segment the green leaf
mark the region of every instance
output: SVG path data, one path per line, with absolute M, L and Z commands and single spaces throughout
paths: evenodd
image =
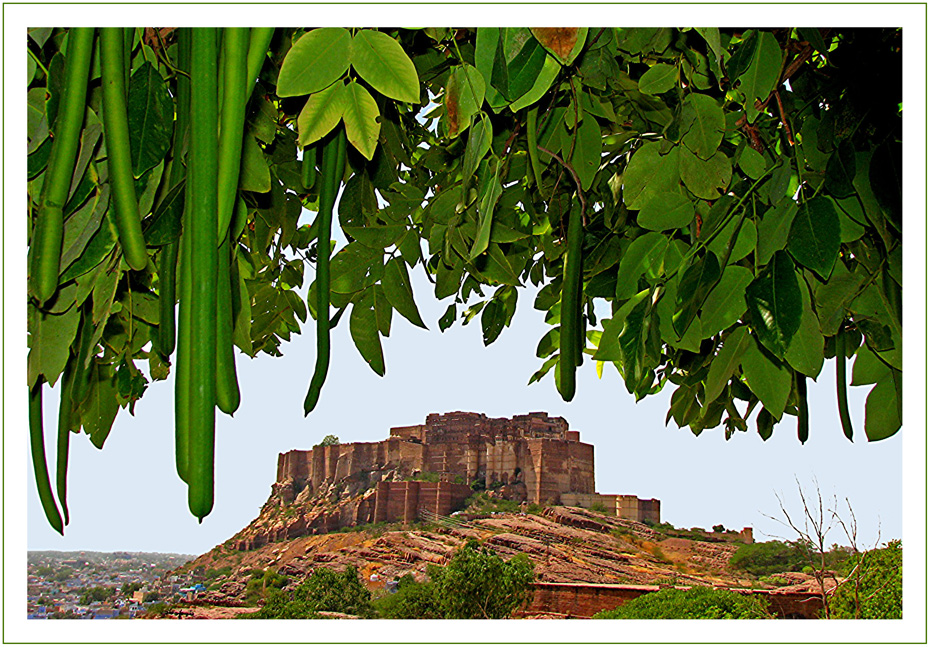
M 747 268 L 736 265 L 729 265 L 724 270 L 719 282 L 708 295 L 701 310 L 701 319 L 704 337 L 709 337 L 737 322 L 746 311 L 745 292 L 747 287 L 753 280 L 752 272 Z
M 722 393 L 727 384 L 741 362 L 744 354 L 749 345 L 753 343 L 747 327 L 741 326 L 731 332 L 725 339 L 717 355 L 711 363 L 705 383 L 705 402 L 710 403 L 717 399 Z
M 791 227 L 798 210 L 798 204 L 790 198 L 784 197 L 765 212 L 758 225 L 758 241 L 757 248 L 758 262 L 760 266 L 768 263 L 775 252 L 783 249 L 786 245 Z
M 385 366 L 375 311 L 372 304 L 372 298 L 364 298 L 353 305 L 349 322 L 350 334 L 356 346 L 363 358 L 373 371 L 380 376 L 385 376 Z
M 669 91 L 676 85 L 678 76 L 678 71 L 677 67 L 662 63 L 657 63 L 648 69 L 639 79 L 638 86 L 639 91 L 645 94 L 657 95 Z
M 695 211 L 692 202 L 685 196 L 679 193 L 664 192 L 656 194 L 640 211 L 637 217 L 637 224 L 643 228 L 655 231 L 664 231 L 684 227 L 691 223 L 694 218 Z
M 662 154 L 664 142 L 650 142 L 645 144 L 634 153 L 623 175 L 623 201 L 628 209 L 643 209 L 654 196 L 661 193 L 678 191 L 679 181 L 679 147 L 674 147 L 666 154 Z
M 246 191 L 252 191 L 260 193 L 265 193 L 271 191 L 271 180 L 269 167 L 263 152 L 253 135 L 246 135 L 243 141 L 242 152 L 242 158 L 239 177 L 239 188 Z
M 792 339 L 785 354 L 785 360 L 792 368 L 809 377 L 816 379 L 822 368 L 824 360 L 824 338 L 821 332 L 819 320 L 813 310 L 809 288 L 800 274 L 797 278 L 802 300 L 802 311 L 799 329 Z
M 689 425 L 699 417 L 701 408 L 696 396 L 697 390 L 695 386 L 686 386 L 682 385 L 673 392 L 670 402 L 670 406 L 666 421 L 666 425 L 671 418 L 674 418 L 679 428 Z
M 707 244 L 707 249 L 717 254 L 721 259 L 727 256 L 727 251 L 736 225 L 741 227 L 732 247 L 729 251 L 728 266 L 744 258 L 757 248 L 757 236 L 756 227 L 752 219 L 733 217 L 720 230 L 719 234 Z
M 381 336 L 388 337 L 391 329 L 393 308 L 385 293 L 383 286 L 379 283 L 371 287 L 374 292 L 374 308 L 378 329 Z
M 625 384 L 629 392 L 637 395 L 637 400 L 642 397 L 641 391 L 644 380 L 648 378 L 651 372 L 659 363 L 661 355 L 661 344 L 657 314 L 650 299 L 642 299 L 629 313 L 625 318 L 623 327 L 620 332 L 618 342 Z
M 764 442 L 771 437 L 776 420 L 766 408 L 762 408 L 757 417 L 757 431 Z
M 624 303 L 611 318 L 601 320 L 603 330 L 598 348 L 592 358 L 597 361 L 610 361 L 617 362 L 622 361 L 622 355 L 619 345 L 619 336 L 625 324 L 625 320 L 632 310 L 642 302 L 650 294 L 651 290 L 647 289 L 638 293 Z
M 335 128 L 343 116 L 346 105 L 346 97 L 345 86 L 340 83 L 336 83 L 317 93 L 311 94 L 299 115 L 297 121 L 299 135 L 298 146 L 305 147 L 321 139 Z
M 276 94 L 280 97 L 298 96 L 315 93 L 331 85 L 346 73 L 350 64 L 351 43 L 352 39 L 349 30 L 342 28 L 317 28 L 303 35 L 290 49 L 284 59 L 278 77 Z
M 781 361 L 775 361 L 762 350 L 757 343 L 752 342 L 747 345 L 741 361 L 744 379 L 749 387 L 776 420 L 780 420 L 784 411 L 791 390 L 792 372 Z
M 700 198 L 707 200 L 715 200 L 723 194 L 729 185 L 732 175 L 732 166 L 730 161 L 724 153 L 719 150 L 706 160 L 702 160 L 686 148 L 682 148 L 680 155 L 680 170 L 681 180 L 691 193 Z
M 495 293 L 493 297 L 482 310 L 481 317 L 483 340 L 484 345 L 488 346 L 496 340 L 504 328 L 509 325 L 516 310 L 517 292 L 513 286 L 502 286 Z
M 824 280 L 828 279 L 839 255 L 840 243 L 840 231 L 839 220 L 832 203 L 828 198 L 818 197 L 801 205 L 791 227 L 787 244 L 788 250 L 798 263 L 814 271 Z
M 442 317 L 437 321 L 441 332 L 443 332 L 449 328 L 454 322 L 457 316 L 457 310 L 456 306 L 453 302 L 446 310 Z
M 545 61 L 548 57 L 546 51 L 532 35 L 528 28 L 499 28 L 500 35 L 492 68 L 492 83 L 505 99 L 511 101 L 519 98 L 528 92 L 541 72 Z
M 826 166 L 825 185 L 833 197 L 840 198 L 851 196 L 855 191 L 853 181 L 856 175 L 856 153 L 853 143 L 847 138 L 841 142 L 831 156 Z
M 109 365 L 97 365 L 96 375 L 87 398 L 82 404 L 81 421 L 84 429 L 95 447 L 101 450 L 111 430 L 119 409 L 118 400 L 118 391 L 116 387 L 115 378 Z
M 825 284 L 815 283 L 814 288 L 815 305 L 820 323 L 821 332 L 827 337 L 836 335 L 841 326 L 851 302 L 858 292 L 865 278 L 858 273 L 847 270 L 844 263 L 838 263 L 835 268 L 829 280 Z
M 364 29 L 357 32 L 351 42 L 350 53 L 350 63 L 360 77 L 380 93 L 392 99 L 410 103 L 420 103 L 420 86 L 416 68 L 399 43 L 389 35 L 379 31 L 368 29 Z
M 751 323 L 759 341 L 779 359 L 783 358 L 792 338 L 800 325 L 802 310 L 802 299 L 794 269 L 794 264 L 786 252 L 780 251 L 775 253 L 771 262 L 752 282 L 746 289 L 746 300 Z
M 696 353 L 700 352 L 703 335 L 703 327 L 701 318 L 695 316 L 690 325 L 680 337 L 674 328 L 673 321 L 677 299 L 680 274 L 676 274 L 665 283 L 664 292 L 656 306 L 660 322 L 660 333 L 663 340 L 671 347 L 690 351 Z
M 638 280 L 645 273 L 656 275 L 663 263 L 669 242 L 666 236 L 658 232 L 650 232 L 635 238 L 630 246 L 624 253 L 618 266 L 616 296 L 618 300 L 630 298 L 638 291 Z
M 185 194 L 185 182 L 182 180 L 170 190 L 155 210 L 144 231 L 145 242 L 149 246 L 160 246 L 168 244 L 178 239 L 181 233 Z
M 382 250 L 394 244 L 404 233 L 407 229 L 402 225 L 372 225 L 361 226 L 344 226 L 342 231 L 365 246 L 375 249 Z
M 681 142 L 701 159 L 706 160 L 712 157 L 721 143 L 725 127 L 725 123 L 723 110 L 714 98 L 708 95 L 697 93 L 690 93 L 682 103 L 681 130 L 684 134 Z
M 331 290 L 336 293 L 343 294 L 350 294 L 361 290 L 379 281 L 384 274 L 383 255 L 382 250 L 374 250 L 365 246 L 358 242 L 353 242 L 336 253 L 331 262 Z
M 874 386 L 866 399 L 865 416 L 865 430 L 869 441 L 876 441 L 885 439 L 895 434 L 902 426 L 902 405 L 900 397 L 900 390 L 893 375 L 889 375 Z
M 115 225 L 112 221 L 112 209 L 106 209 L 103 220 L 84 248 L 82 252 L 73 263 L 63 271 L 58 282 L 63 283 L 87 273 L 99 265 L 112 251 L 116 246 L 118 235 Z M 106 203 L 101 198 L 100 207 L 106 208 Z
M 480 200 L 478 207 L 479 223 L 478 232 L 469 254 L 469 260 L 474 260 L 488 248 L 493 217 L 494 208 L 502 192 L 499 180 L 500 164 L 495 159 L 493 177 L 488 169 L 490 163 L 482 163 L 479 173 L 478 185 Z
M 493 128 L 490 119 L 482 112 L 479 119 L 472 128 L 467 143 L 463 161 L 462 182 L 463 186 L 467 186 L 478 167 L 479 162 L 483 159 L 490 149 L 492 144 Z
M 716 255 L 712 252 L 707 252 L 704 256 L 694 262 L 686 269 L 681 278 L 678 288 L 676 313 L 673 318 L 673 326 L 676 333 L 681 337 L 690 325 L 710 293 L 721 277 L 721 269 Z
M 29 329 L 28 346 L 30 350 L 28 357 L 28 378 L 30 384 L 34 384 L 36 379 L 41 374 L 49 384 L 53 387 L 68 362 L 70 346 L 76 337 L 82 309 L 73 307 L 61 315 L 45 314 L 29 306 Z
M 759 179 L 764 173 L 766 169 L 766 163 L 762 154 L 747 145 L 740 155 L 738 163 L 741 169 L 753 180 Z
M 739 86 L 746 97 L 746 112 L 749 123 L 753 123 L 758 113 L 755 107 L 755 100 L 764 100 L 774 88 L 781 70 L 783 56 L 777 41 L 772 33 L 767 31 L 755 31 L 752 36 L 751 51 L 751 58 L 747 70 L 738 78 Z
M 597 121 L 592 117 L 588 117 L 579 124 L 573 152 L 571 159 L 572 166 L 576 171 L 584 191 L 590 189 L 600 165 L 602 148 L 601 132 Z
M 425 329 L 426 327 L 421 318 L 414 300 L 406 263 L 400 258 L 395 257 L 389 260 L 385 265 L 384 277 L 381 282 L 385 295 L 392 306 L 403 316 L 415 325 Z
M 546 56 L 543 66 L 531 88 L 522 96 L 509 105 L 511 111 L 516 112 L 537 102 L 550 88 L 561 70 L 561 66 L 556 59 L 551 56 Z
M 855 386 L 862 386 L 872 384 L 876 384 L 891 375 L 891 368 L 877 357 L 865 344 L 858 349 L 855 363 L 853 369 L 850 385 Z
M 127 116 L 129 124 L 130 146 L 133 173 L 136 178 L 162 161 L 171 143 L 174 120 L 174 105 L 166 83 L 155 66 L 146 61 L 131 77 L 128 90 L 127 109 Z
M 368 160 L 374 157 L 378 142 L 378 135 L 381 131 L 381 125 L 379 121 L 381 114 L 378 110 L 378 105 L 368 91 L 360 85 L 354 81 L 345 88 L 345 111 L 341 117 L 346 126 L 346 136 L 351 144 Z
M 470 126 L 472 118 L 480 109 L 485 99 L 485 80 L 476 67 L 466 64 L 452 68 L 444 93 L 444 121 L 447 135 L 454 138 Z

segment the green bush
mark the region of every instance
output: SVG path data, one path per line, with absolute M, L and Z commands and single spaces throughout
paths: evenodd
M 453 557 L 446 567 L 428 566 L 429 581 L 417 582 L 407 575 L 398 584 L 398 592 L 377 601 L 375 606 L 382 618 L 440 618 L 477 619 L 506 618 L 530 599 L 533 576 L 533 565 L 525 555 L 518 555 L 508 561 L 503 560 L 493 550 L 481 547 L 475 540 L 469 540 Z
M 739 619 L 770 618 L 765 602 L 757 596 L 740 594 L 732 591 L 705 587 L 695 587 L 684 590 L 669 588 L 646 594 L 614 609 L 600 612 L 593 616 L 597 619 Z
M 856 614 L 855 574 L 838 588 L 831 600 L 832 617 L 837 618 L 898 619 L 902 618 L 902 549 L 900 539 L 889 543 L 883 548 L 866 552 L 862 557 L 860 568 L 859 593 L 859 615 Z M 851 572 L 855 567 L 858 557 L 854 555 L 849 558 L 844 570 Z
M 769 575 L 780 572 L 797 572 L 802 570 L 806 564 L 806 560 L 798 549 L 789 543 L 780 541 L 771 541 L 742 545 L 731 557 L 730 566 L 757 576 Z
M 324 567 L 315 569 L 312 574 L 291 591 L 271 590 L 266 597 L 266 602 L 258 612 L 238 616 L 265 619 L 287 619 L 318 618 L 321 611 L 334 612 L 363 617 L 372 617 L 371 594 L 363 585 L 355 568 L 350 566 L 340 573 Z
M 250 573 L 250 579 L 246 585 L 245 601 L 249 604 L 256 604 L 267 597 L 270 592 L 283 588 L 287 582 L 287 578 L 273 570 L 252 569 Z
M 418 582 L 408 573 L 399 580 L 396 592 L 373 601 L 373 605 L 378 616 L 382 618 L 395 619 L 435 619 L 442 618 L 441 606 L 437 597 L 437 587 L 432 581 Z

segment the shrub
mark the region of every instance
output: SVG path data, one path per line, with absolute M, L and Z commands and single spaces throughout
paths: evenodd
M 599 513 L 603 514 L 607 514 L 608 511 L 606 507 L 603 503 L 599 501 L 595 501 L 589 506 L 589 510 Z
M 328 611 L 363 617 L 372 617 L 371 593 L 365 589 L 354 567 L 350 566 L 340 573 L 324 567 L 318 568 L 292 591 L 273 590 L 269 592 L 265 603 L 259 611 L 252 614 L 245 614 L 239 617 L 246 617 L 268 619 L 285 619 L 318 618 L 320 611 Z
M 779 572 L 792 572 L 801 571 L 806 563 L 804 558 L 800 551 L 789 543 L 780 541 L 766 542 L 742 545 L 732 556 L 730 562 L 731 566 L 757 576 L 769 575 Z
M 429 565 L 427 570 L 429 581 L 417 582 L 407 575 L 398 584 L 398 592 L 377 601 L 375 606 L 382 618 L 443 618 L 474 619 L 506 618 L 529 599 L 533 577 L 533 565 L 525 555 L 519 554 L 506 562 L 491 549 L 481 547 L 476 540 L 469 540 L 453 557 L 445 568 Z
M 831 600 L 832 617 L 837 618 L 897 619 L 902 618 L 902 550 L 900 540 L 888 542 L 886 547 L 866 552 L 859 567 L 861 574 L 859 580 L 859 612 L 857 617 L 856 608 L 855 573 L 838 588 Z M 859 556 L 853 554 L 845 566 L 851 572 L 855 567 Z
M 684 590 L 670 588 L 646 594 L 614 609 L 597 613 L 593 618 L 602 619 L 736 619 L 771 618 L 764 602 L 756 596 L 739 594 L 733 591 L 701 587 L 695 587 Z

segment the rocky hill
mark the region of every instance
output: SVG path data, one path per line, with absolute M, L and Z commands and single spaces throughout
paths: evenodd
M 376 590 L 408 573 L 419 579 L 425 578 L 427 564 L 444 565 L 469 537 L 478 539 L 506 559 L 523 552 L 534 562 L 537 582 L 747 587 L 755 584 L 728 569 L 728 561 L 739 545 L 737 533 L 706 533 L 704 540 L 675 535 L 696 534 L 690 531 L 658 531 L 644 524 L 580 508 L 553 506 L 532 512 L 491 512 L 464 514 L 408 524 L 382 524 L 273 542 L 243 552 L 226 543 L 182 567 L 202 574 L 223 573 L 212 581 L 204 603 L 233 606 L 245 603 L 247 583 L 255 569 L 274 570 L 295 584 L 315 568 L 325 566 L 339 570 L 351 565 L 356 568 L 370 589 Z M 808 587 L 810 577 L 792 573 L 788 585 Z

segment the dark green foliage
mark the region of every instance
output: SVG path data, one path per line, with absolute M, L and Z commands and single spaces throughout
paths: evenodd
M 837 590 L 831 599 L 831 614 L 835 618 L 892 619 L 901 619 L 902 615 L 902 545 L 900 539 L 888 543 L 886 547 L 870 551 L 861 556 L 861 564 L 858 555 L 851 556 L 844 567 L 849 573 L 848 579 Z M 859 571 L 858 596 L 856 589 L 856 565 Z M 859 609 L 857 613 L 857 596 Z
M 694 587 L 685 590 L 669 588 L 646 594 L 612 610 L 599 612 L 593 616 L 597 619 L 762 619 L 771 617 L 763 600 L 757 596 L 740 594 L 733 591 L 706 587 Z
M 770 541 L 766 542 L 749 544 L 741 546 L 731 557 L 730 566 L 757 576 L 762 576 L 780 572 L 799 572 L 807 563 L 802 553 L 789 543 L 780 541 Z
M 338 437 L 330 434 L 325 436 L 318 444 L 314 445 L 314 447 L 330 446 L 339 445 L 340 441 Z
M 294 619 L 319 617 L 319 612 L 323 611 L 334 612 L 363 617 L 371 617 L 373 613 L 369 592 L 364 588 L 354 567 L 350 566 L 340 573 L 327 568 L 318 568 L 292 591 L 273 590 L 268 593 L 265 604 L 259 611 L 246 617 L 269 619 Z
M 252 569 L 251 576 L 246 586 L 246 594 L 245 598 L 248 603 L 255 604 L 266 597 L 272 590 L 281 589 L 287 582 L 287 578 L 273 570 Z
M 445 567 L 428 566 L 429 581 L 419 583 L 411 577 L 400 580 L 397 593 L 377 601 L 377 608 L 382 618 L 423 618 L 478 619 L 505 618 L 529 600 L 533 578 L 533 565 L 525 555 L 519 554 L 506 562 L 492 550 L 481 546 L 474 540 L 469 540 Z
M 398 582 L 396 593 L 377 599 L 373 603 L 379 617 L 393 619 L 437 619 L 442 617 L 440 601 L 437 596 L 438 587 L 431 581 L 423 582 L 417 582 L 411 574 L 406 574 Z M 438 566 L 433 568 L 438 571 Z
M 433 281 L 437 300 L 452 300 L 438 327 L 480 319 L 485 344 L 505 338 L 521 290 L 539 291 L 534 306 L 550 326 L 536 350 L 542 365 L 530 382 L 552 373 L 561 395 L 572 398 L 575 369 L 591 361 L 612 363 L 637 401 L 675 384 L 668 419 L 696 434 L 719 427 L 727 438 L 751 425 L 766 440 L 778 423 L 803 415 L 803 381 L 790 382 L 792 374 L 817 379 L 838 341 L 861 374 L 869 362 L 864 438 L 877 442 L 900 431 L 902 414 L 902 28 L 579 28 L 331 29 L 254 29 L 250 36 L 247 119 L 241 133 L 241 155 L 223 158 L 240 179 L 228 192 L 236 204 L 231 227 L 239 262 L 229 264 L 235 314 L 231 339 L 246 355 L 282 355 L 282 345 L 313 319 L 321 333 L 316 374 L 304 411 L 315 407 L 328 361 L 330 328 L 348 325 L 352 340 L 371 369 L 383 376 L 393 311 L 417 326 L 424 325 L 408 278 L 422 269 Z M 65 407 L 69 425 L 102 447 L 120 407 L 130 411 L 147 386 L 135 361 L 149 361 L 153 381 L 167 378 L 169 362 L 179 379 L 177 411 L 196 410 L 185 405 L 185 307 L 207 302 L 192 293 L 217 282 L 184 280 L 171 292 L 172 255 L 159 251 L 189 234 L 178 221 L 209 192 L 179 181 L 177 168 L 201 168 L 205 151 L 217 154 L 216 127 L 183 136 L 186 95 L 216 122 L 215 73 L 190 88 L 189 28 L 161 30 L 157 45 L 133 29 L 131 56 L 114 46 L 109 77 L 135 80 L 129 108 L 154 118 L 139 130 L 119 129 L 93 89 L 77 107 L 77 157 L 61 173 L 74 196 L 60 204 L 63 230 L 46 237 L 38 220 L 43 189 L 52 185 L 49 152 L 64 111 L 61 63 L 69 60 L 78 31 L 58 27 L 30 43 L 27 134 L 29 212 L 22 214 L 33 259 L 45 240 L 61 240 L 60 273 L 49 256 L 46 297 L 27 301 L 29 392 L 69 375 L 81 389 Z M 178 466 L 181 478 L 197 484 L 196 516 L 210 512 L 212 456 L 203 442 L 188 446 L 179 415 Z M 345 172 L 323 159 L 316 182 L 307 181 L 297 152 L 335 135 L 349 150 Z M 318 212 L 341 190 L 339 224 L 349 245 L 332 249 L 327 217 L 298 227 L 301 211 Z M 172 312 L 180 298 L 177 356 L 150 357 L 149 342 L 172 337 L 171 318 L 159 319 L 157 304 Z M 54 501 L 42 460 L 34 468 L 54 526 Z M 842 380 L 837 394 L 845 435 L 854 438 Z M 130 246 L 122 228 L 129 217 L 147 228 Z M 606 299 L 610 317 L 594 318 L 593 299 Z M 187 473 L 188 448 L 198 454 L 196 480 Z M 763 404 L 747 420 L 733 414 L 758 401 Z M 196 66 L 216 66 L 215 56 L 194 56 Z M 195 417 L 210 422 L 212 397 Z M 438 105 L 421 118 L 430 98 Z

